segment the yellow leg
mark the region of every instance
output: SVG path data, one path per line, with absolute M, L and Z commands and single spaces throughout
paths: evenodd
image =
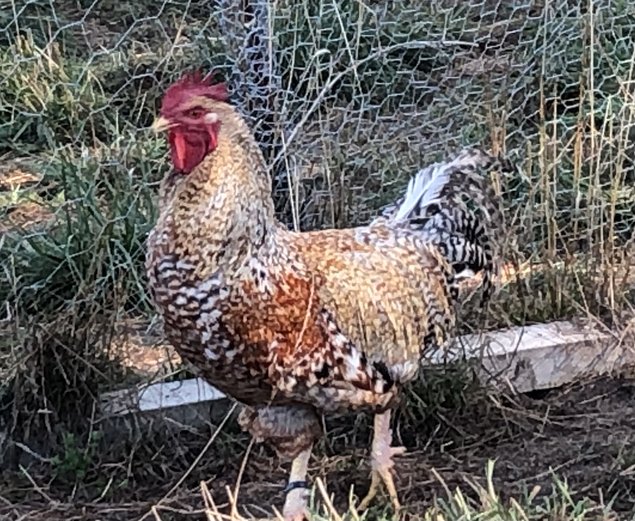
M 405 452 L 405 447 L 391 447 L 392 437 L 392 432 L 390 428 L 390 422 L 391 412 L 387 411 L 383 413 L 375 415 L 374 422 L 374 432 L 371 453 L 372 468 L 371 483 L 368 493 L 359 506 L 360 510 L 365 510 L 376 495 L 379 487 L 382 482 L 385 486 L 395 510 L 400 510 L 400 504 L 393 478 L 392 471 L 394 465 L 393 456 L 400 455 Z
M 308 464 L 312 449 L 311 446 L 298 455 L 293 461 L 289 481 L 288 489 L 283 510 L 283 516 L 285 521 L 304 521 L 308 519 L 307 497 L 308 495 L 306 480 L 308 469 Z

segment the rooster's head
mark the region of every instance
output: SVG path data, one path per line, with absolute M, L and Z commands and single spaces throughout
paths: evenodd
M 221 122 L 218 114 L 220 105 L 224 105 L 228 98 L 227 90 L 224 84 L 212 84 L 211 74 L 204 77 L 198 72 L 186 74 L 167 89 L 162 101 L 159 116 L 152 125 L 152 129 L 156 132 L 162 132 L 167 131 L 172 163 L 177 171 L 184 173 L 189 173 L 203 160 L 205 156 L 216 148 Z

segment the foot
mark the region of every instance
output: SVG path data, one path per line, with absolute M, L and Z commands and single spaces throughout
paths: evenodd
M 405 454 L 405 447 L 391 447 L 392 437 L 392 432 L 390 428 L 390 411 L 375 416 L 374 426 L 375 426 L 371 453 L 372 463 L 371 485 L 367 494 L 360 504 L 359 509 L 363 510 L 367 509 L 370 503 L 377 493 L 381 482 L 384 485 L 390 497 L 393 506 L 396 512 L 401 507 L 393 478 L 394 456 Z
M 308 521 L 309 515 L 307 505 L 308 489 L 304 486 L 299 486 L 288 491 L 287 494 L 283 510 L 283 515 L 284 521 Z

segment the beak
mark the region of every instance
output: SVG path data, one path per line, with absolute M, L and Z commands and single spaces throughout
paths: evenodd
M 162 116 L 156 118 L 151 127 L 154 132 L 158 134 L 167 130 L 172 126 L 172 122 L 166 118 Z

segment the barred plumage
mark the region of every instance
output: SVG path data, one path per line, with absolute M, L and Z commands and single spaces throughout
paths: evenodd
M 512 168 L 508 161 L 476 148 L 465 148 L 452 160 L 431 165 L 419 171 L 410 181 L 406 194 L 382 211 L 382 216 L 389 222 L 405 226 L 417 231 L 425 241 L 436 245 L 454 268 L 456 282 L 480 272 L 483 276 L 484 298 L 489 296 L 492 279 L 497 276 L 500 268 L 500 245 L 494 234 L 505 228 L 497 197 L 488 176 L 493 172 L 511 172 Z
M 148 240 L 147 271 L 155 304 L 164 319 L 167 336 L 182 356 L 210 383 L 251 408 L 241 416 L 241 424 L 258 439 L 271 441 L 281 455 L 294 458 L 291 481 L 303 481 L 313 441 L 319 433 L 318 412 L 365 411 L 376 414 L 373 448 L 373 491 L 380 475 L 398 505 L 391 476 L 392 456 L 400 451 L 390 447 L 389 415 L 404 385 L 416 376 L 422 354 L 443 344 L 453 330 L 455 279 L 471 272 L 483 272 L 488 283 L 498 258 L 491 230 L 499 225 L 499 215 L 486 173 L 497 161 L 480 151 L 464 151 L 451 161 L 426 168 L 413 178 L 404 197 L 368 226 L 341 230 L 324 230 L 305 233 L 290 232 L 275 219 L 270 180 L 261 152 L 245 122 L 225 100 L 225 89 L 192 75 L 168 90 L 155 128 L 168 131 L 171 155 L 175 168 L 162 185 L 159 219 Z M 284 509 L 286 519 L 300 519 L 306 502 L 293 486 Z

